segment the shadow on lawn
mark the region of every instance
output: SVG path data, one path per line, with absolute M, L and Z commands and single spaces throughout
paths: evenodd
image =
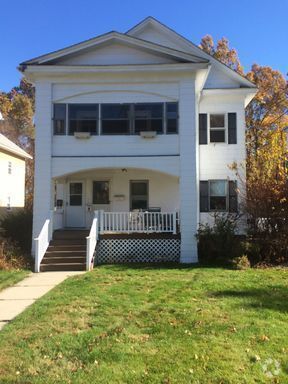
M 232 268 L 225 266 L 221 266 L 205 265 L 197 263 L 190 264 L 186 264 L 174 263 L 136 263 L 114 264 L 96 264 L 93 268 L 103 267 L 107 267 L 111 268 L 116 271 L 125 271 L 129 269 L 140 270 L 169 270 L 167 269 L 181 270 L 204 269 L 202 268 L 209 269 L 223 269 L 232 270 Z
M 242 299 L 239 305 L 249 307 L 255 309 L 267 309 L 285 313 L 288 312 L 288 288 L 284 287 L 267 287 L 266 289 L 262 288 L 250 288 L 238 290 L 225 290 L 214 292 L 210 295 L 214 297 L 226 297 L 233 298 Z

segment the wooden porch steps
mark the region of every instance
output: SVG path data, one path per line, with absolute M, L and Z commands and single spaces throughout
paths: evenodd
M 56 230 L 53 234 L 53 238 L 50 243 L 39 268 L 41 272 L 48 271 L 80 271 L 86 269 L 86 237 L 88 236 L 89 232 L 85 230 Z

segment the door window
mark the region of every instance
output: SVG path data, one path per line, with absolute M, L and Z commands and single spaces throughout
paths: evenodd
M 130 184 L 130 201 L 131 199 L 130 206 L 131 210 L 139 209 L 143 210 L 147 210 L 148 208 L 148 181 L 131 181 Z
M 72 182 L 71 184 L 70 182 L 69 197 L 69 202 L 70 206 L 82 206 L 82 196 L 83 184 L 80 182 Z

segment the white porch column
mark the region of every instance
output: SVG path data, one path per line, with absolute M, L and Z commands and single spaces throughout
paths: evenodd
M 180 263 L 194 263 L 198 261 L 197 248 L 197 244 L 195 236 L 198 224 L 198 204 L 197 169 L 198 165 L 197 156 L 196 127 L 195 94 L 195 83 L 194 78 L 181 80 L 179 92 L 180 93 L 179 102 L 179 128 L 180 150 L 180 219 L 181 241 L 181 250 Z
M 35 137 L 35 165 L 34 188 L 33 221 L 32 254 L 34 254 L 34 243 L 33 239 L 38 236 L 46 219 L 50 217 L 52 189 L 51 184 L 51 164 L 52 142 L 52 89 L 51 82 L 36 82 L 36 91 L 35 106 L 36 110 L 35 119 L 36 132 Z

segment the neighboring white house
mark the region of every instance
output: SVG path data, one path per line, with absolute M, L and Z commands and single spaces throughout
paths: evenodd
M 124 34 L 113 31 L 63 49 L 23 62 L 19 67 L 25 77 L 36 86 L 36 151 L 33 238 L 44 232 L 50 224 L 50 211 L 54 211 L 54 228 L 90 228 L 96 210 L 107 212 L 101 215 L 100 225 L 102 233 L 147 232 L 180 232 L 179 249 L 180 263 L 198 262 L 195 234 L 199 223 L 209 220 L 211 211 L 235 211 L 237 207 L 237 195 L 235 191 L 235 175 L 228 168 L 228 164 L 245 160 L 245 120 L 244 109 L 256 93 L 256 86 L 206 53 L 189 41 L 153 18 L 149 17 Z M 150 239 L 152 244 L 157 241 L 155 233 Z
M 25 159 L 31 159 L 32 157 L 22 149 L 7 138 L 4 135 L 0 134 L 0 216 L 2 216 L 13 208 L 23 208 L 25 204 Z

